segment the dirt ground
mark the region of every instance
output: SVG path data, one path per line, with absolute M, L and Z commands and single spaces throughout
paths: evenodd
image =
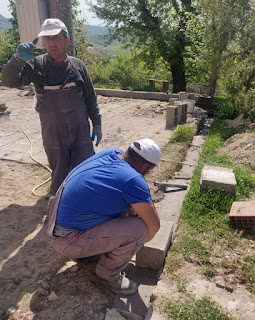
M 112 293 L 98 286 L 93 277 L 95 262 L 90 262 L 80 265 L 55 253 L 50 247 L 46 233 L 47 223 L 45 213 L 47 202 L 46 198 L 34 197 L 31 190 L 49 176 L 47 172 L 34 165 L 29 155 L 30 146 L 21 129 L 34 102 L 33 97 L 29 95 L 29 90 L 6 89 L 0 86 L 0 104 L 5 102 L 10 112 L 9 116 L 0 116 L 0 213 L 1 221 L 0 244 L 0 271 L 0 320 L 6 320 L 21 319 L 26 320 L 33 319 L 48 320 L 53 319 L 70 320 L 74 319 L 103 320 L 108 309 L 116 298 Z M 102 115 L 104 137 L 96 152 L 108 147 L 117 147 L 124 150 L 133 140 L 145 137 L 152 138 L 162 147 L 166 144 L 172 132 L 165 129 L 165 110 L 167 103 L 161 102 L 103 97 L 98 97 Z M 24 128 L 33 140 L 35 157 L 43 163 L 47 162 L 41 143 L 40 128 L 38 116 L 33 109 Z M 169 285 L 167 279 L 162 278 L 157 290 L 168 290 L 165 295 L 170 296 L 177 291 Z M 229 311 L 229 300 L 220 299 L 227 290 L 221 289 L 222 291 L 212 290 L 211 295 L 216 295 L 216 299 L 226 302 L 221 306 Z M 194 284 L 199 275 L 196 268 L 186 265 L 183 273 L 188 273 Z M 238 315 L 247 308 L 254 317 L 245 319 L 255 319 L 255 309 L 250 309 L 246 299 L 246 304 L 239 305 L 240 311 Z M 155 193 L 156 206 L 160 205 L 162 198 L 162 193 Z M 238 292 L 240 296 L 248 299 L 244 288 L 240 287 Z M 255 147 L 250 149 L 249 158 L 255 159 Z M 47 193 L 47 186 L 38 190 L 43 194 Z M 200 281 L 196 288 L 209 285 Z M 235 151 L 240 154 L 237 146 Z M 231 153 L 232 149 L 227 151 Z
M 11 114 L 0 116 L 0 200 L 1 231 L 0 235 L 1 261 L 0 268 L 1 272 L 0 281 L 0 319 L 70 319 L 103 320 L 115 297 L 110 292 L 100 288 L 93 278 L 95 262 L 79 265 L 58 255 L 51 249 L 46 234 L 47 223 L 45 214 L 47 199 L 32 195 L 33 188 L 48 178 L 49 173 L 42 168 L 38 168 L 30 158 L 30 144 L 22 129 L 23 129 L 33 143 L 33 156 L 39 161 L 45 164 L 47 160 L 42 145 L 38 115 L 33 109 L 34 99 L 30 87 L 19 90 L 0 87 L 0 103 L 5 103 Z M 166 102 L 113 98 L 98 96 L 103 122 L 103 140 L 95 151 L 97 152 L 108 147 L 116 147 L 125 150 L 133 140 L 148 137 L 153 139 L 163 148 L 171 135 L 171 131 L 165 129 L 165 116 Z M 47 193 L 47 184 L 36 191 L 42 195 Z M 163 197 L 158 195 L 157 203 Z

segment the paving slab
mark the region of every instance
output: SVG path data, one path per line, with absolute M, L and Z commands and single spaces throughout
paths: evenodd
M 234 193 L 237 184 L 234 173 L 232 169 L 220 167 L 212 166 L 205 165 L 202 171 L 200 179 L 200 189 L 203 190 L 208 188 L 209 187 L 213 189 L 217 189 L 218 187 L 222 187 L 225 191 L 230 193 Z

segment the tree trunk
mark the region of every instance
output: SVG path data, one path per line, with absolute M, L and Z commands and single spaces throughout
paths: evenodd
M 213 67 L 211 71 L 210 77 L 209 80 L 208 87 L 206 91 L 206 95 L 211 97 L 213 98 L 215 94 L 217 81 L 218 77 L 218 69 L 219 67 L 217 62 Z
M 186 81 L 185 72 L 183 71 L 184 63 L 183 65 L 177 64 L 179 65 L 171 65 L 171 69 L 173 84 L 173 93 L 177 93 L 181 91 L 185 91 L 186 93 Z
M 71 8 L 72 10 L 71 4 L 71 0 L 48 0 L 48 3 L 50 18 L 55 18 L 59 19 L 64 22 L 68 30 L 70 38 L 70 45 L 68 50 L 68 54 L 73 55 L 74 55 L 73 34 L 72 13 Z

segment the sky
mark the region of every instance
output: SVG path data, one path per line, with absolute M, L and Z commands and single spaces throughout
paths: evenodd
M 90 8 L 85 4 L 85 0 L 81 0 L 79 1 L 80 3 L 79 10 L 83 11 L 82 12 L 82 17 L 86 19 L 86 23 L 92 25 L 101 25 L 103 24 L 102 20 L 99 19 L 95 17 L 93 13 L 89 12 L 88 8 Z M 0 0 L 0 14 L 5 17 L 8 18 L 12 17 L 8 9 L 9 1 L 7 0 Z

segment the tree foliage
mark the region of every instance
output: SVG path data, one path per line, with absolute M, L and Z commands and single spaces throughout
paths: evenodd
M 2 67 L 12 56 L 15 52 L 16 48 L 20 41 L 17 18 L 15 1 L 13 0 L 9 0 L 9 5 L 8 7 L 12 15 L 12 18 L 10 19 L 12 26 L 12 28 L 0 34 L 0 67 Z
M 198 2 L 198 10 L 200 17 L 200 27 L 203 31 L 202 41 L 203 47 L 199 54 L 199 58 L 207 72 L 208 86 L 207 95 L 214 96 L 217 81 L 219 77 L 225 57 L 228 52 L 233 41 L 237 41 L 242 30 L 246 24 L 251 9 L 250 6 L 251 0 L 202 0 Z
M 231 44 L 227 53 L 224 58 L 225 65 L 222 66 L 221 75 L 221 82 L 227 93 L 235 104 L 238 109 L 243 113 L 245 117 L 249 117 L 253 120 L 255 120 L 255 55 L 254 51 L 255 43 L 255 3 L 251 1 L 249 9 L 245 11 L 245 19 L 242 28 L 240 28 L 237 36 Z
M 134 45 L 140 50 L 141 56 L 151 67 L 159 57 L 162 57 L 167 68 L 171 71 L 173 83 L 173 92 L 186 91 L 186 82 L 184 56 L 186 52 L 186 48 L 190 40 L 187 29 L 188 23 L 195 11 L 191 0 L 183 0 L 179 1 L 173 0 L 169 1 L 165 0 L 156 0 L 152 1 L 146 0 L 124 0 L 120 1 L 112 0 L 97 0 L 97 5 L 91 5 L 98 17 L 106 21 L 111 33 L 111 37 L 121 40 L 125 39 L 127 43 Z

